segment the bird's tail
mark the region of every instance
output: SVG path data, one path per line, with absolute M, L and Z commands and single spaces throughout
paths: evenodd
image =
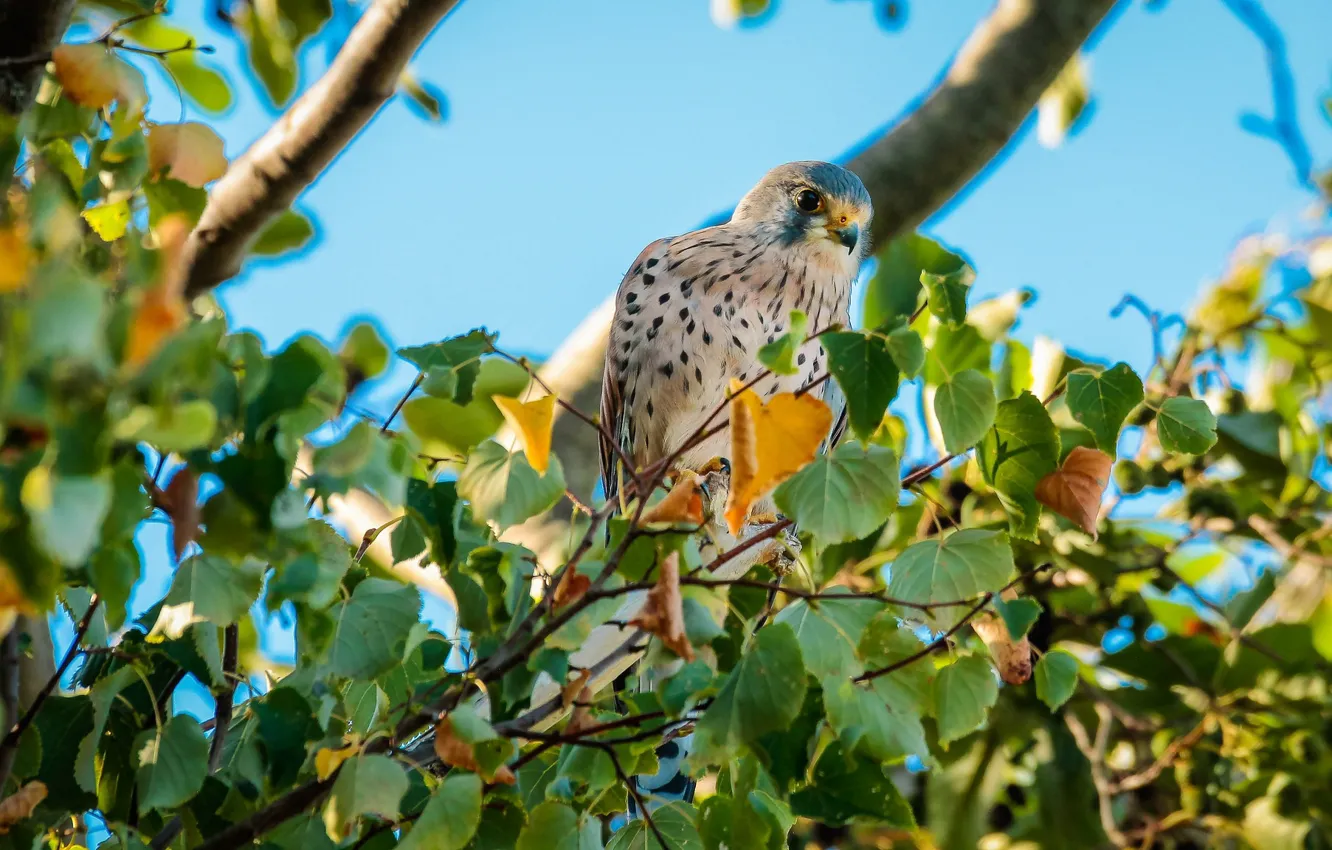
M 693 803 L 697 782 L 684 772 L 684 764 L 691 751 L 692 733 L 670 737 L 657 747 L 658 770 L 655 774 L 630 776 L 633 793 L 628 795 L 628 820 L 636 820 L 642 817 L 636 798 L 641 796 L 648 811 L 654 811 L 661 806 L 675 802 Z M 637 690 L 652 690 L 654 680 L 674 673 L 680 662 L 661 666 L 640 664 L 626 671 L 615 682 L 616 697 L 628 682 L 636 680 Z M 697 716 L 692 712 L 685 716 L 691 721 Z

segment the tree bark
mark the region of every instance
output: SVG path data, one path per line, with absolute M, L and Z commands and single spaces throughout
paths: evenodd
M 35 97 L 49 53 L 57 44 L 68 26 L 75 0 L 0 0 L 0 114 L 18 115 L 24 111 Z
M 283 114 L 278 121 L 235 162 L 213 188 L 200 221 L 188 239 L 182 257 L 188 297 L 195 297 L 238 274 L 247 247 L 273 217 L 287 209 L 364 127 L 396 90 L 398 79 L 417 49 L 458 0 L 376 0 L 358 21 L 328 71 Z

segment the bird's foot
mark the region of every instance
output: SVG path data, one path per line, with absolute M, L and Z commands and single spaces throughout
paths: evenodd
M 787 525 L 766 546 L 766 550 L 758 562 L 767 566 L 779 577 L 784 577 L 792 571 L 802 550 L 802 546 L 794 525 Z M 775 513 L 751 517 L 751 527 L 759 532 L 777 522 L 784 521 L 784 517 Z

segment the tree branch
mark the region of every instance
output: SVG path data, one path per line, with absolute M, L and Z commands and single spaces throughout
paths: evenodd
M 186 243 L 182 257 L 187 296 L 195 297 L 236 275 L 247 247 L 271 218 L 288 208 L 363 128 L 394 93 L 402 70 L 436 25 L 459 0 L 376 0 L 358 21 L 326 74 L 293 104 L 270 129 L 235 162 L 213 188 L 200 221 Z
M 0 0 L 0 114 L 19 115 L 30 105 L 36 94 L 49 53 L 57 44 L 68 26 L 75 0 L 48 0 L 44 2 L 29 0 Z

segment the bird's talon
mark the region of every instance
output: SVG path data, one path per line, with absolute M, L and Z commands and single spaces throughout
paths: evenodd
M 767 512 L 756 513 L 751 515 L 749 522 L 754 525 L 768 525 L 778 522 L 781 518 L 779 514 Z

